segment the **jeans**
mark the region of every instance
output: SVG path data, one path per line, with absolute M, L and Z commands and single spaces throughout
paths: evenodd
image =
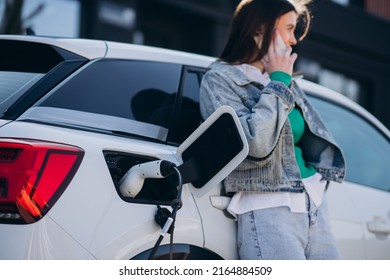
M 335 241 L 330 230 L 327 213 L 327 208 L 325 199 L 318 209 L 308 195 L 306 195 L 306 203 L 307 213 L 292 213 L 288 207 L 280 207 L 270 208 L 252 211 L 239 215 L 237 220 L 238 224 L 238 250 L 240 258 L 251 260 L 257 259 L 280 260 L 296 260 L 315 259 L 319 260 L 332 259 L 339 259 L 339 256 Z

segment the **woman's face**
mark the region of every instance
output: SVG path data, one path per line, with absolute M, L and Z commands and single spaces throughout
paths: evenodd
M 296 44 L 297 42 L 294 32 L 296 27 L 297 19 L 297 14 L 293 11 L 291 11 L 287 13 L 278 18 L 276 22 L 276 28 L 278 29 L 281 36 L 284 42 L 287 46 L 291 46 Z

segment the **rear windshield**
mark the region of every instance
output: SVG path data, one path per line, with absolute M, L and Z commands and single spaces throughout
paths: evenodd
M 24 41 L 1 39 L 0 42 L 0 118 L 4 117 L 9 109 L 22 97 L 36 84 L 49 72 L 65 60 L 64 55 L 68 55 L 65 51 L 52 46 L 40 43 Z
M 0 113 L 4 110 L 16 100 L 35 84 L 38 80 L 44 76 L 44 73 L 38 73 L 18 72 L 4 71 L 0 71 Z

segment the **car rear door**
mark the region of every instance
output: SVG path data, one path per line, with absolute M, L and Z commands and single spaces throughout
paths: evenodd
M 221 183 L 214 186 L 210 186 L 207 190 L 194 188 L 191 183 L 187 185 L 194 198 L 202 221 L 204 240 L 204 247 L 210 251 L 215 253 L 225 259 L 238 259 L 236 247 L 236 226 L 234 218 L 226 211 L 227 202 L 231 199 L 225 196 Z M 203 121 L 200 114 L 199 99 L 199 91 L 202 78 L 206 70 L 205 68 L 187 66 L 183 70 L 183 74 L 179 97 L 180 105 L 176 112 L 172 130 L 168 136 L 168 141 L 172 146 L 172 151 L 176 154 L 177 148 Z M 214 159 L 210 157 L 210 162 Z
M 332 102 L 316 98 L 312 100 L 319 111 L 325 122 L 329 127 L 344 153 L 347 165 L 347 172 L 346 179 L 342 186 L 333 183 L 329 189 L 330 210 L 337 239 L 342 250 L 342 255 L 346 258 L 377 259 L 390 259 L 390 175 L 389 171 L 390 161 L 390 140 L 387 133 L 357 112 Z

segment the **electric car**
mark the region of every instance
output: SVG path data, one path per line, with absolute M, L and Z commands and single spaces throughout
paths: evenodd
M 235 221 L 225 210 L 230 198 L 226 196 L 219 181 L 206 185 L 190 179 L 183 182 L 174 226 L 156 246 L 165 222 L 157 223 L 157 213 L 167 217 L 178 194 L 178 180 L 170 176 L 143 177 L 142 185 L 135 194 L 127 195 L 121 188 L 125 176 L 133 167 L 152 162 L 166 161 L 176 166 L 182 166 L 181 150 L 203 123 L 199 111 L 199 86 L 203 75 L 214 58 L 165 49 L 105 41 L 93 40 L 0 35 L 0 259 L 147 259 L 156 247 L 154 259 L 237 259 Z M 331 183 L 327 193 L 332 228 L 343 259 L 390 259 L 390 131 L 363 108 L 340 94 L 303 79 L 298 81 L 320 113 L 344 152 L 347 160 L 347 176 L 344 184 Z M 207 144 L 202 149 L 208 150 Z

